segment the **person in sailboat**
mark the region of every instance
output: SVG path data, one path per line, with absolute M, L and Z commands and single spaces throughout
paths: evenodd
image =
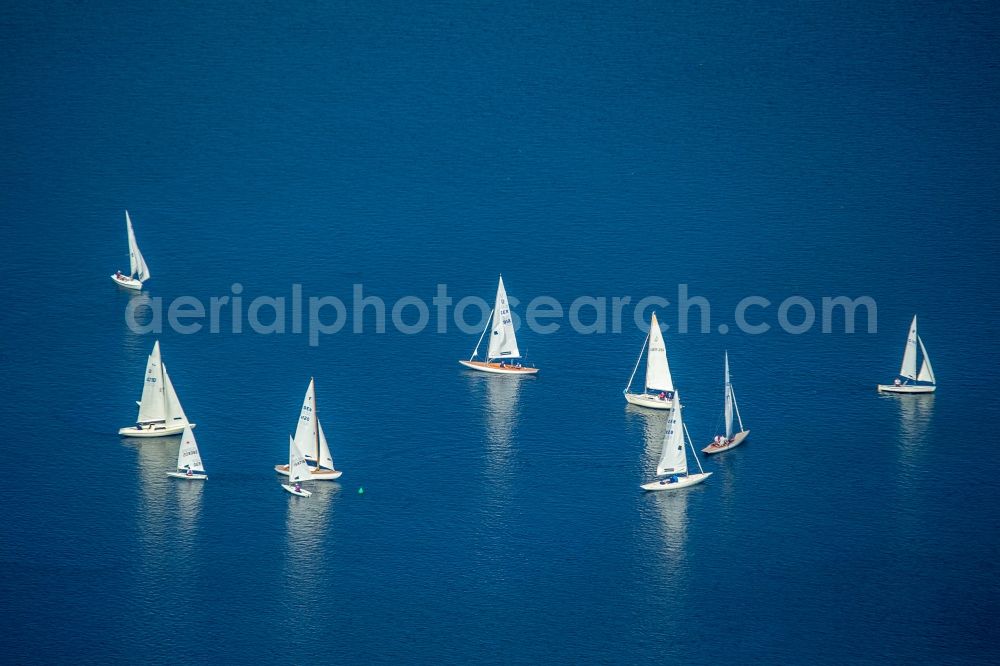
M 659 400 L 664 401 L 666 400 L 666 393 L 661 391 L 658 397 Z
M 900 379 L 897 377 L 894 381 L 894 385 L 897 386 L 901 386 L 902 383 Z
M 294 487 L 296 492 L 301 492 L 301 486 L 299 482 L 296 482 Z
M 191 471 L 190 465 L 185 465 L 185 475 L 188 476 L 192 476 L 193 474 L 192 469 Z

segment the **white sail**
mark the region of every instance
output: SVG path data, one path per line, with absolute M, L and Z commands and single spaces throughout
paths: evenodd
M 311 378 L 303 402 L 294 437 L 296 444 L 307 460 L 317 461 L 317 431 L 316 426 L 317 422 L 315 408 L 315 394 L 314 379 Z
M 164 385 L 159 343 L 156 340 L 152 351 L 148 358 L 144 378 L 144 382 L 137 420 L 138 423 L 160 422 L 166 420 L 166 406 L 164 398 Z
M 656 476 L 672 474 L 687 474 L 687 462 L 684 447 L 684 432 L 680 406 L 678 396 L 675 391 L 672 402 L 667 428 L 664 436 L 661 456 L 657 467 Z
M 177 469 L 182 472 L 189 469 L 193 472 L 205 472 L 204 468 L 193 432 L 189 424 L 183 431 L 181 443 L 178 454 Z
M 492 330 L 488 349 L 487 358 L 492 359 L 521 358 L 517 344 L 512 317 L 503 281 L 501 276 L 499 280 L 492 323 Z
M 647 358 L 647 364 L 645 385 L 647 390 L 651 389 L 655 390 L 673 392 L 674 388 L 666 354 L 664 340 L 655 313 L 651 317 Z
M 908 335 L 902 363 L 899 375 L 909 379 L 915 379 L 917 375 L 916 356 L 917 358 L 917 318 L 915 314 Z
M 733 435 L 733 403 L 732 390 L 731 386 L 728 359 L 728 354 L 726 351 L 725 360 L 725 435 L 727 440 L 731 439 Z
M 931 383 L 935 383 L 935 379 L 932 367 L 928 355 L 921 338 L 918 335 L 918 340 L 921 353 L 923 358 L 920 371 L 918 377 L 917 376 L 918 381 L 923 381 Z
M 294 439 L 290 435 L 289 460 L 289 481 L 293 483 L 308 480 L 311 474 L 308 464 L 304 456 L 299 449 Z
M 150 275 L 148 267 L 138 247 L 133 228 L 128 212 L 126 211 L 126 217 L 128 241 L 130 260 L 130 275 L 135 277 L 141 281 L 149 280 Z
M 324 469 L 335 470 L 331 454 L 327 440 L 323 431 L 321 423 L 317 421 L 319 438 L 319 453 L 318 466 Z
M 165 420 L 168 425 L 183 423 L 188 423 L 187 419 L 166 368 L 165 364 L 161 364 L 163 385 L 163 392 L 165 408 Z

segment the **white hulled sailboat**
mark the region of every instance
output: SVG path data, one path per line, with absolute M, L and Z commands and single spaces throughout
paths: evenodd
M 193 480 L 206 480 L 207 476 L 194 435 L 190 426 L 186 426 L 183 432 L 175 471 L 166 473 L 171 477 Z
M 494 309 L 491 313 L 491 318 L 483 332 L 469 360 L 459 360 L 460 364 L 471 369 L 490 373 L 523 375 L 538 373 L 538 368 L 524 366 L 519 360 L 521 356 L 517 343 L 513 322 L 503 281 L 501 275 L 499 280 Z M 476 360 L 481 342 L 487 331 L 492 331 L 485 360 L 481 361 Z
M 642 485 L 642 489 L 650 491 L 673 490 L 693 486 L 706 480 L 712 473 L 704 473 L 682 418 L 678 395 L 676 390 L 673 395 L 670 415 L 663 441 L 660 459 L 657 466 L 655 480 Z M 685 437 L 699 468 L 699 473 L 689 475 L 685 447 Z
M 166 369 L 161 360 L 159 344 L 157 340 L 147 362 L 136 425 L 121 428 L 118 434 L 133 437 L 155 437 L 179 434 L 188 426 L 194 428 L 196 424 L 189 423 Z
M 309 475 L 304 478 L 308 480 L 336 480 L 342 475 L 342 471 L 335 469 L 328 443 L 319 420 L 316 408 L 314 379 L 311 378 L 306 392 L 294 438 L 295 444 L 302 453 L 309 468 Z M 275 465 L 275 471 L 283 475 L 289 475 L 289 465 Z
M 671 409 L 674 387 L 665 349 L 665 343 L 655 313 L 651 317 L 650 329 L 628 384 L 623 392 L 627 402 L 634 405 L 663 410 Z M 647 360 L 644 389 L 643 393 L 630 393 L 631 385 L 642 359 L 643 352 L 647 352 Z M 648 352 L 646 348 L 648 342 Z
M 936 381 L 930 361 L 922 340 L 917 333 L 917 316 L 914 315 L 909 332 L 899 375 L 892 385 L 878 385 L 878 392 L 914 394 L 931 393 L 936 390 Z M 922 361 L 918 374 L 917 370 L 918 345 Z
M 728 351 L 725 355 L 725 395 L 724 402 L 725 432 L 724 436 L 717 436 L 711 444 L 701 450 L 707 454 L 713 454 L 728 450 L 741 444 L 749 434 L 749 430 L 744 429 L 730 380 L 728 357 Z M 734 407 L 739 426 L 739 432 L 734 431 L 733 420 Z
M 125 211 L 130 263 L 130 274 L 126 276 L 119 271 L 110 278 L 120 286 L 135 290 L 141 290 L 144 282 L 150 278 L 150 273 L 147 265 L 139 249 L 128 211 Z

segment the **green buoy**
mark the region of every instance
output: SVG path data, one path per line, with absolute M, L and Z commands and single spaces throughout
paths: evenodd
M 359 487 L 358 492 L 358 494 L 364 494 L 364 489 L 363 487 Z

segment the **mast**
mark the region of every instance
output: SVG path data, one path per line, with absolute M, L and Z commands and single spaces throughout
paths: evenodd
M 729 370 L 728 355 L 728 350 L 725 354 L 724 397 L 724 404 L 725 408 L 724 412 L 725 422 L 725 436 L 727 440 L 732 439 L 732 419 L 733 411 L 732 394 Z
M 321 456 L 320 449 L 319 428 L 318 411 L 318 401 L 315 397 L 314 377 L 311 377 L 311 383 L 313 383 L 314 400 L 313 403 L 313 415 L 315 438 L 317 469 L 318 471 L 320 468 L 320 460 Z

